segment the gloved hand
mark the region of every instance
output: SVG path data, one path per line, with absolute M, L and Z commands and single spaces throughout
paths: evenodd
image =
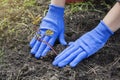
M 74 42 L 75 43 L 70 43 L 72 44 L 61 53 L 57 56 L 53 62 L 53 65 L 61 67 L 63 67 L 68 64 L 72 67 L 74 67 L 82 60 L 92 55 L 100 49 L 102 48 L 109 38 L 113 33 L 103 21 L 101 21 L 96 28 L 95 28 L 89 32 L 85 34 Z
M 49 9 L 46 15 L 43 19 L 41 24 L 40 25 L 39 31 L 37 33 L 38 35 L 43 36 L 42 40 L 48 42 L 48 45 L 49 43 L 52 47 L 53 46 L 55 41 L 56 41 L 57 38 L 59 38 L 59 40 L 62 45 L 66 45 L 67 44 L 65 40 L 64 39 L 64 9 L 63 7 L 59 7 L 54 5 L 50 5 L 49 8 Z M 50 47 L 45 44 L 46 43 L 40 41 L 35 38 L 37 36 L 34 36 L 32 40 L 30 42 L 30 47 L 32 48 L 30 53 L 35 55 L 36 58 L 40 58 L 41 56 L 45 56 L 46 54 L 50 49 Z M 45 35 L 45 34 L 47 30 L 50 30 L 54 33 L 51 35 Z

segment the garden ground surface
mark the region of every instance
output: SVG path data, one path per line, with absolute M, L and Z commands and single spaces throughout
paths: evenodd
M 52 61 L 53 61 L 56 55 L 52 51 L 48 52 L 47 56 L 39 60 L 36 59 L 32 56 L 30 54 L 29 42 L 33 36 L 33 26 L 31 18 L 29 15 L 32 13 L 35 16 L 40 15 L 42 18 L 44 16 L 50 2 L 45 0 L 39 0 L 35 2 L 36 5 L 31 6 L 32 4 L 33 3 L 24 5 L 28 7 L 21 10 L 13 10 L 14 14 L 14 16 L 12 12 L 4 14 L 3 15 L 7 16 L 6 20 L 3 26 L 4 28 L 1 27 L 0 32 L 0 80 L 120 80 L 120 30 L 117 31 L 109 40 L 105 46 L 94 55 L 84 60 L 78 64 L 75 68 L 71 68 L 67 66 L 63 68 L 59 68 L 52 65 Z M 98 6 L 94 7 L 89 4 L 91 3 L 88 3 L 89 7 L 84 9 L 84 8 L 80 9 L 81 4 L 74 4 L 68 5 L 66 6 L 65 17 L 65 37 L 68 42 L 70 41 L 74 41 L 85 33 L 89 31 L 94 28 L 105 15 L 108 10 L 110 9 L 107 4 L 103 9 L 103 5 Z M 59 54 L 60 52 L 66 48 L 66 46 L 63 46 L 57 43 L 54 46 L 55 51 Z M 2 17 L 0 18 L 1 22 L 0 24 L 2 25 L 3 18 Z M 25 11 L 21 11 L 24 9 L 25 9 Z M 17 6 L 21 6 L 21 3 L 20 5 Z M 96 4 L 98 4 L 97 1 Z M 87 3 L 85 6 L 86 7 Z

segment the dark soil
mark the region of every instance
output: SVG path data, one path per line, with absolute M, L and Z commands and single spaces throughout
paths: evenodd
M 30 50 L 29 45 L 28 45 L 30 40 L 33 36 L 29 28 L 25 26 L 22 26 L 20 29 L 19 33 L 18 31 L 18 36 L 14 37 L 15 36 L 8 36 L 3 40 L 0 48 L 3 48 L 5 53 L 1 59 L 0 64 L 0 80 L 120 80 L 120 31 L 117 31 L 109 40 L 105 46 L 94 55 L 84 60 L 78 64 L 75 68 L 71 68 L 68 66 L 67 66 L 63 68 L 59 68 L 52 65 L 52 62 L 56 56 L 51 50 L 46 57 L 42 58 L 39 60 L 35 59 L 34 57 L 29 54 Z M 69 14 L 65 15 L 65 21 L 66 29 L 65 34 L 67 42 L 75 40 L 81 36 L 85 33 L 93 29 L 99 22 L 104 16 L 106 12 L 104 13 L 93 11 L 78 11 L 73 14 Z M 41 8 L 43 8 L 47 9 L 47 7 L 45 7 L 49 4 L 44 1 L 40 0 L 38 1 L 41 1 L 37 3 L 39 7 L 38 9 L 32 8 L 30 10 L 35 12 L 36 14 L 39 13 L 43 14 L 43 12 Z M 55 44 L 54 49 L 55 47 L 56 52 L 59 53 L 64 49 L 66 48 L 66 47 L 59 44 Z M 31 24 L 32 23 L 28 24 L 31 28 L 32 29 Z

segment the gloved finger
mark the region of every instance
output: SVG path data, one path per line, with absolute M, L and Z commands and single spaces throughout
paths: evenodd
M 46 44 L 43 42 L 41 42 L 41 44 L 36 54 L 35 55 L 36 58 L 39 58 L 46 47 Z M 50 38 L 49 36 L 45 36 L 43 40 L 43 41 L 48 42 Z
M 67 41 L 66 43 L 64 36 L 64 31 L 63 31 L 60 33 L 59 40 L 62 45 L 67 45 Z
M 69 46 L 73 44 L 75 42 L 69 42 L 68 44 Z
M 37 41 L 36 36 L 36 35 L 35 35 L 30 42 L 30 46 L 32 49 Z M 36 34 L 41 34 L 41 36 L 43 36 L 45 32 L 45 30 L 41 30 L 41 31 L 36 32 Z
M 87 57 L 87 53 L 84 51 L 80 53 L 70 64 L 71 67 L 75 67 L 78 63 Z
M 47 44 L 47 46 L 44 50 L 41 56 L 45 56 L 46 54 L 50 49 L 50 48 Z M 49 46 L 53 46 L 56 39 L 57 38 L 51 38 L 48 43 L 51 45 Z
M 55 60 L 59 58 L 61 56 L 67 51 L 71 49 L 71 48 L 75 46 L 73 45 L 72 45 L 68 47 L 57 56 L 56 56 Z
M 79 47 L 76 51 L 72 52 L 71 53 L 68 57 L 61 61 L 58 65 L 59 67 L 63 67 L 71 62 L 72 62 L 73 59 L 78 55 L 80 55 L 78 54 L 84 50 L 80 48 Z
M 36 53 L 38 50 L 41 42 L 37 40 L 37 41 L 31 50 L 30 54 L 31 53 L 32 54 L 36 54 Z
M 73 47 L 65 52 L 61 54 L 64 54 L 62 55 L 53 61 L 53 65 L 58 65 L 60 61 L 61 62 L 63 60 L 73 52 L 77 50 L 77 47 L 73 46 L 75 47 Z
M 36 41 L 35 35 L 30 42 L 30 44 L 29 44 L 32 49 L 35 44 L 37 40 Z

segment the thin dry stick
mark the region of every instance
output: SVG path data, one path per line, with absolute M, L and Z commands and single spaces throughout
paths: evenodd
M 30 17 L 34 20 L 33 21 L 32 23 L 35 25 L 34 28 L 35 31 L 39 32 L 39 30 L 36 25 L 38 24 L 38 23 L 41 19 L 40 15 L 39 15 L 36 17 L 34 17 L 32 13 L 29 12 Z M 41 37 L 40 35 L 34 34 L 36 35 L 36 39 L 39 41 L 43 42 L 44 43 L 51 48 L 53 52 L 57 55 L 57 53 L 49 43 L 43 40 L 42 41 L 43 36 L 46 36 L 44 35 Z
M 41 38 L 41 36 L 37 34 L 35 34 L 37 40 L 44 43 L 48 46 L 49 46 L 52 51 L 57 55 L 57 53 L 51 45 L 47 42 L 41 39 L 45 36 L 44 34 Z
M 120 58 L 119 56 L 115 61 L 107 65 L 106 68 L 107 66 L 109 70 L 115 65 L 119 62 Z
M 120 59 L 120 56 L 112 65 L 112 67 L 118 63 Z
M 40 38 L 37 37 L 37 40 L 43 42 L 44 43 L 51 48 L 53 52 L 57 55 L 57 53 L 54 49 L 49 43 L 45 41 Z
M 88 68 L 89 70 L 85 73 L 92 73 L 93 72 L 96 76 L 97 74 L 95 69 L 98 67 L 93 68 L 88 65 L 81 64 L 83 65 L 83 66 Z

